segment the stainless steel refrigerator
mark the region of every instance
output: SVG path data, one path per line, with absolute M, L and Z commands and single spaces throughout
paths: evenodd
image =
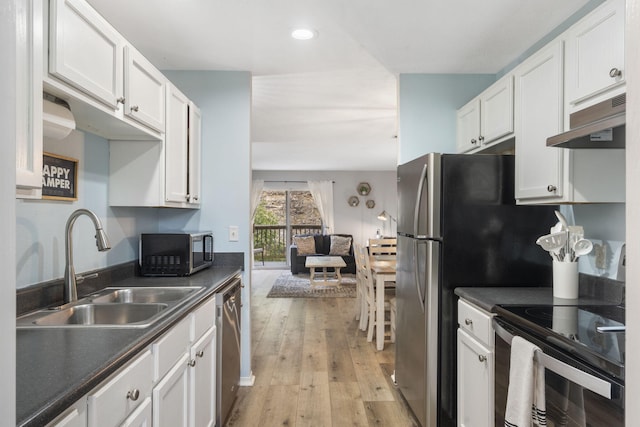
M 402 394 L 423 427 L 456 426 L 456 349 L 457 307 L 454 289 L 460 286 L 551 286 L 551 257 L 534 243 L 537 237 L 546 233 L 556 221 L 553 211 L 557 206 L 516 206 L 514 198 L 514 157 L 507 155 L 465 155 L 432 153 L 398 167 L 398 240 L 396 294 L 397 298 L 396 355 L 395 379 Z

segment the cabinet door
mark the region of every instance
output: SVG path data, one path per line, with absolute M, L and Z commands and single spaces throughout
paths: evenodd
M 216 394 L 216 329 L 214 325 L 200 340 L 193 345 L 190 356 L 193 367 L 190 370 L 191 398 L 191 427 L 211 427 L 215 424 Z
M 124 97 L 124 113 L 139 122 L 159 132 L 165 132 L 165 86 L 166 78 L 141 54 L 131 46 L 125 46 L 124 50 L 125 58 Z
M 43 50 L 41 33 L 43 24 L 42 2 L 37 0 L 29 0 L 16 3 L 17 37 L 18 46 L 16 52 L 16 92 L 16 176 L 17 198 L 40 198 L 41 194 L 42 174 L 42 153 L 43 149 L 42 126 L 42 74 Z
M 201 120 L 201 110 L 190 101 L 189 106 L 188 157 L 188 187 L 189 203 L 196 204 L 201 204 Z
M 49 62 L 49 73 L 79 89 L 115 110 L 122 94 L 123 72 L 123 38 L 92 8 L 83 0 L 51 0 L 50 7 Z
M 153 363 L 150 351 L 146 349 L 140 356 L 118 372 L 116 376 L 88 396 L 88 423 L 90 427 L 113 427 L 118 426 L 143 402 L 145 398 L 150 396 L 153 371 Z
M 580 21 L 568 31 L 566 44 L 566 91 L 568 105 L 575 105 L 609 89 L 623 84 L 625 80 L 624 63 L 625 0 L 612 0 L 607 2 Z
M 515 90 L 516 116 L 515 125 L 516 167 L 516 198 L 520 200 L 545 198 L 551 201 L 562 196 L 564 178 L 563 149 L 546 147 L 546 138 L 562 131 L 563 98 L 562 49 L 562 42 L 555 42 L 535 54 L 515 70 Z
M 189 414 L 189 405 L 188 401 L 189 393 L 188 382 L 189 354 L 185 353 L 168 373 L 157 385 L 153 390 L 153 427 L 160 427 L 165 426 L 167 427 L 188 426 Z
M 460 153 L 466 152 L 475 148 L 479 147 L 479 143 L 478 139 L 480 135 L 480 101 L 478 97 L 461 108 L 457 112 L 457 152 Z
M 458 347 L 457 354 L 458 386 L 458 425 L 464 427 L 494 427 L 494 352 L 480 344 L 472 337 L 458 328 L 457 337 L 457 343 Z
M 480 96 L 480 112 L 481 122 L 479 140 L 483 146 L 502 137 L 513 133 L 514 127 L 513 98 L 513 75 L 508 77 L 498 82 L 492 86 Z
M 165 163 L 166 167 L 165 176 L 165 195 L 166 201 L 173 202 L 187 202 L 188 178 L 188 108 L 189 100 L 174 85 L 168 84 L 167 111 L 167 118 L 165 140 Z
M 141 404 L 123 423 L 120 427 L 152 427 L 152 413 L 151 398 L 147 397 Z

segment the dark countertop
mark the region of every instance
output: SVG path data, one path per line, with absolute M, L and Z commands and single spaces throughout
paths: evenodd
M 121 287 L 148 286 L 203 286 L 207 289 L 196 299 L 147 328 L 63 328 L 17 329 L 16 340 L 16 417 L 18 426 L 28 427 L 45 425 L 102 382 L 186 315 L 233 277 L 241 273 L 240 267 L 212 267 L 188 277 L 131 277 L 109 285 Z
M 583 287 L 581 282 L 581 296 L 577 299 L 569 299 L 553 298 L 552 287 L 460 287 L 455 289 L 455 294 L 464 299 L 489 312 L 495 312 L 494 306 L 499 305 L 513 304 L 522 305 L 586 305 L 621 304 L 621 298 L 617 295 L 611 295 L 610 298 L 603 298 L 595 293 L 594 296 L 585 295 L 582 291 Z

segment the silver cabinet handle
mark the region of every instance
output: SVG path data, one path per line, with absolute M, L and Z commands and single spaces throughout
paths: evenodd
M 465 325 L 472 325 L 473 322 L 472 319 L 466 318 L 465 321 Z
M 202 358 L 204 356 L 204 352 L 202 349 L 200 352 L 199 350 L 196 354 L 197 357 Z
M 483 143 L 485 138 L 483 137 L 485 136 L 479 136 L 479 137 L 478 139 L 481 144 Z
M 126 398 L 131 400 L 132 401 L 137 401 L 140 395 L 140 393 L 138 389 L 134 389 L 127 392 Z
M 478 141 L 474 138 L 470 140 L 471 144 L 476 144 L 477 142 Z
M 486 362 L 487 360 L 487 356 L 483 355 L 478 355 L 478 360 L 481 362 Z
M 610 77 L 614 78 L 619 77 L 622 75 L 622 71 L 620 69 L 613 67 L 609 72 Z
M 194 358 L 192 361 L 191 359 L 188 363 L 188 366 L 193 367 L 196 365 L 196 361 Z
M 553 185 L 548 185 L 547 187 L 547 191 L 550 192 L 555 192 L 557 189 L 557 187 Z
M 136 105 L 132 106 L 131 107 L 131 111 L 137 112 L 139 111 L 139 107 Z
M 124 97 L 120 97 L 116 99 L 117 103 L 123 104 L 125 103 L 125 99 Z

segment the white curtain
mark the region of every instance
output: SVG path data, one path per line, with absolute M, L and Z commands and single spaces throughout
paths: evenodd
M 264 186 L 264 180 L 253 180 L 252 184 L 251 195 L 251 215 L 252 223 L 255 216 L 258 206 L 260 202 L 261 194 L 263 190 Z
M 313 197 L 318 209 L 323 222 L 324 229 L 322 234 L 330 234 L 334 232 L 334 217 L 333 194 L 333 181 L 308 181 L 309 190 Z

